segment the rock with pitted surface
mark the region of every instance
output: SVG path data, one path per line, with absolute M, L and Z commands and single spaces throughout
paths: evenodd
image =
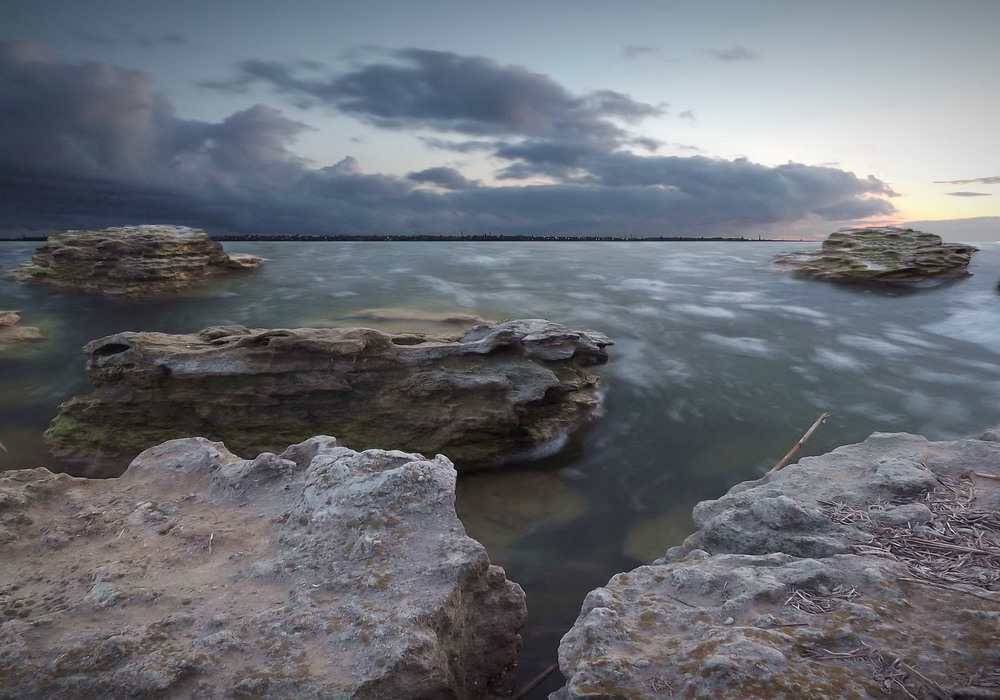
M 803 460 L 759 480 L 738 485 L 721 499 L 700 503 L 693 512 L 697 532 L 654 563 L 617 575 L 587 596 L 576 624 L 560 643 L 558 663 L 568 683 L 550 697 L 554 700 L 648 698 L 790 700 L 806 698 L 1000 698 L 1000 446 L 993 431 L 977 438 L 935 443 L 914 435 L 876 433 L 864 442 Z
M 463 470 L 493 467 L 550 454 L 561 448 L 570 435 L 596 415 L 600 407 L 599 378 L 587 369 L 607 361 L 608 338 L 596 332 L 576 331 L 538 318 L 477 326 L 451 337 L 413 333 L 388 334 L 365 328 L 284 329 L 210 328 L 189 336 L 130 331 L 95 340 L 84 347 L 95 392 L 65 402 L 46 434 L 47 443 L 65 470 L 82 475 L 112 475 L 143 449 L 169 439 L 193 434 L 224 441 L 235 453 L 248 455 L 275 449 L 315 434 L 336 434 L 348 447 L 388 444 L 426 454 L 445 453 Z
M 967 244 L 945 243 L 935 234 L 894 227 L 871 228 L 843 230 L 830 234 L 818 251 L 788 253 L 778 257 L 776 262 L 792 267 L 795 271 L 804 275 L 830 281 L 872 286 L 893 285 L 907 285 L 934 280 L 951 279 L 969 275 L 968 268 L 972 254 L 979 249 Z
M 16 280 L 34 281 L 137 300 L 177 295 L 198 282 L 221 275 L 254 267 L 262 263 L 262 258 L 250 255 L 230 255 L 203 230 L 181 226 L 163 225 L 141 225 L 92 230 L 72 230 L 50 236 L 45 244 L 36 250 L 30 263 L 24 263 L 8 273 Z
M 0 311 L 0 354 L 4 351 L 21 345 L 26 341 L 40 340 L 42 337 L 39 329 L 35 327 L 18 325 L 21 316 L 15 311 Z
M 482 545 L 468 537 L 454 510 L 456 473 L 448 459 L 384 450 L 352 451 L 323 436 L 250 460 L 241 460 L 219 444 L 198 437 L 171 441 L 143 452 L 118 479 L 90 480 L 34 469 L 0 474 L 0 694 L 4 700 L 140 698 L 220 700 L 224 698 L 381 699 L 466 698 L 470 700 L 509 697 L 525 606 L 523 591 L 490 561 Z

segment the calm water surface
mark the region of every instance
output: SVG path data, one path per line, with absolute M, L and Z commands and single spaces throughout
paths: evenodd
M 241 324 L 253 327 L 344 326 L 346 317 L 372 307 L 406 307 L 427 311 L 464 311 L 490 319 L 543 317 L 571 327 L 604 331 L 615 343 L 603 375 L 607 412 L 592 430 L 553 459 L 500 473 L 468 476 L 459 482 L 458 509 L 468 530 L 527 592 L 530 616 L 519 673 L 523 683 L 556 659 L 556 644 L 575 619 L 585 593 L 617 573 L 657 557 L 690 533 L 690 510 L 697 501 L 720 496 L 732 484 L 761 475 L 789 449 L 822 411 L 833 414 L 800 454 L 818 454 L 878 431 L 908 431 L 936 439 L 960 438 L 1000 422 L 1000 244 L 984 244 L 973 260 L 973 278 L 913 293 L 857 290 L 799 278 L 770 269 L 775 254 L 815 244 L 761 242 L 745 243 L 457 243 L 291 242 L 227 244 L 229 252 L 254 252 L 270 259 L 258 270 L 219 284 L 199 298 L 165 303 L 133 304 L 0 280 L 0 309 L 19 309 L 24 324 L 41 327 L 47 338 L 28 353 L 0 359 L 0 442 L 0 470 L 47 464 L 41 434 L 61 401 L 90 389 L 80 348 L 86 341 L 122 330 L 193 332 L 210 325 Z M 0 270 L 28 259 L 35 243 L 0 242 Z M 541 697 L 560 684 L 555 677 L 532 696 Z

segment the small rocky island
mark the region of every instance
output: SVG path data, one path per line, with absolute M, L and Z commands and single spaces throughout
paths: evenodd
M 884 286 L 911 285 L 932 280 L 951 279 L 969 275 L 968 268 L 972 254 L 979 249 L 967 244 L 944 243 L 939 235 L 895 227 L 876 227 L 872 228 L 842 230 L 829 235 L 819 250 L 802 253 L 797 252 L 782 254 L 776 262 L 806 276 L 837 282 L 859 285 Z
M 35 469 L 0 473 L 0 674 L 0 697 L 39 700 L 131 698 L 216 699 L 319 698 L 414 700 L 432 698 L 479 700 L 508 697 L 525 613 L 524 591 L 489 561 L 485 548 L 467 535 L 454 510 L 456 472 L 448 459 L 381 450 L 351 451 L 328 437 L 315 437 L 283 450 L 242 461 L 220 444 L 197 438 L 170 441 L 141 453 L 119 479 L 91 480 Z
M 593 418 L 600 408 L 599 378 L 587 368 L 607 362 L 608 338 L 598 332 L 573 330 L 542 319 L 523 319 L 476 326 L 456 335 L 390 334 L 367 328 L 250 329 L 243 327 L 218 327 L 187 335 L 127 331 L 90 342 L 84 349 L 95 392 L 64 402 L 46 434 L 47 445 L 68 472 L 91 476 L 114 476 L 140 451 L 169 439 L 196 435 L 223 441 L 238 454 L 250 455 L 273 450 L 316 434 L 335 434 L 346 446 L 388 445 L 425 454 L 446 453 L 461 470 L 481 469 L 552 454 L 563 446 L 570 435 Z
M 35 327 L 18 325 L 21 318 L 17 311 L 0 311 L 0 354 L 7 350 L 20 346 L 26 341 L 33 341 L 43 339 L 39 329 Z
M 961 700 L 1000 699 L 1000 428 L 975 438 L 935 443 L 917 435 L 874 433 L 870 438 L 736 486 L 719 500 L 702 502 L 694 509 L 695 534 L 654 563 L 617 575 L 587 596 L 576 624 L 559 645 L 559 666 L 568 683 L 550 697 L 554 700 L 645 698 L 800 700 L 807 698 L 927 698 Z
M 161 225 L 141 225 L 92 230 L 72 230 L 50 236 L 45 244 L 36 250 L 30 263 L 24 263 L 8 273 L 10 277 L 22 281 L 33 281 L 136 300 L 157 298 L 176 294 L 201 281 L 221 275 L 255 267 L 262 262 L 262 258 L 250 255 L 230 255 L 203 230 L 181 226 Z

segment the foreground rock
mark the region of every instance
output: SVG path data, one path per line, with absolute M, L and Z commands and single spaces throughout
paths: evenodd
M 254 267 L 263 262 L 260 257 L 245 255 L 227 255 L 219 243 L 211 239 L 203 230 L 180 226 L 156 225 L 143 225 L 84 231 L 68 231 L 50 236 L 47 243 L 37 249 L 30 263 L 24 263 L 9 273 L 11 277 L 23 281 L 34 281 L 134 299 L 152 298 L 175 294 L 202 280 Z
M 410 333 L 391 335 L 363 328 L 253 330 L 242 327 L 209 328 L 195 335 L 125 332 L 90 342 L 85 348 L 95 392 L 64 403 L 45 436 L 51 450 L 73 474 L 109 475 L 141 451 L 165 440 L 194 434 L 224 441 L 235 452 L 249 456 L 320 433 L 335 434 L 349 447 L 386 443 L 427 454 L 446 453 L 463 469 L 485 468 L 558 450 L 571 433 L 591 418 L 599 408 L 598 378 L 586 368 L 606 362 L 608 339 L 599 333 L 573 331 L 545 320 L 528 319 L 473 327 L 459 336 L 436 336 Z
M 85 480 L 36 469 L 0 474 L 0 694 L 2 698 L 62 699 L 149 698 L 394 698 L 491 698 L 507 696 L 525 610 L 523 591 L 490 562 L 482 546 L 467 536 L 454 511 L 455 472 L 449 460 L 375 449 L 357 453 L 337 445 L 333 438 L 317 437 L 293 446 L 280 455 L 262 454 L 252 461 L 239 460 L 221 445 L 198 437 L 168 442 L 142 453 L 119 480 Z
M 610 698 L 748 698 L 798 700 L 805 698 L 1000 698 L 1000 460 L 998 430 L 975 439 L 935 443 L 914 435 L 877 433 L 864 442 L 808 459 L 754 482 L 741 483 L 719 500 L 700 503 L 693 511 L 697 532 L 661 560 L 615 577 L 588 595 L 576 624 L 560 643 L 559 662 L 568 684 L 550 697 L 556 700 Z
M 777 262 L 794 268 L 796 272 L 821 279 L 844 283 L 879 286 L 884 285 L 910 285 L 927 280 L 948 279 L 970 275 L 967 270 L 972 254 L 979 249 L 971 245 L 946 243 L 935 234 L 893 227 L 876 228 L 844 230 L 833 233 L 824 241 L 820 250 L 803 253 L 790 253 L 780 256 Z
M 34 327 L 17 325 L 20 320 L 19 314 L 14 311 L 0 311 L 0 353 L 21 345 L 26 341 L 41 340 L 42 336 L 38 328 Z

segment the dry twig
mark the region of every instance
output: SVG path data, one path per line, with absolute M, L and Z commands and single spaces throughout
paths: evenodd
M 769 473 L 777 471 L 787 465 L 798 451 L 812 435 L 820 425 L 826 421 L 831 414 L 823 412 L 813 424 L 786 455 L 773 467 L 767 472 Z

